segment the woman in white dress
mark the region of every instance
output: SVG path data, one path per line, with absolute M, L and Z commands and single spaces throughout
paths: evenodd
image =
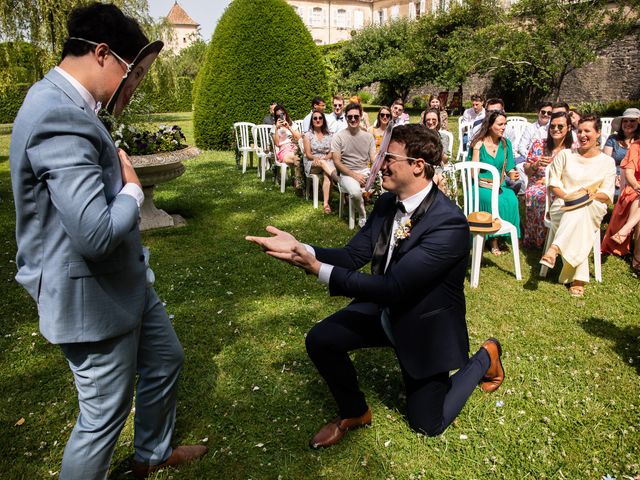
M 613 158 L 601 152 L 598 143 L 601 127 L 600 119 L 595 115 L 587 115 L 580 120 L 577 133 L 578 145 L 577 151 L 566 149 L 557 154 L 550 166 L 549 177 L 549 188 L 555 198 L 552 203 L 549 210 L 552 226 L 549 235 L 553 235 L 553 243 L 539 262 L 553 269 L 558 254 L 562 257 L 563 267 L 559 277 L 561 283 L 570 283 L 569 292 L 571 296 L 580 297 L 584 295 L 584 286 L 589 280 L 588 257 L 593 245 L 593 234 L 599 230 L 601 222 L 614 195 L 616 170 Z M 577 201 L 575 206 L 569 205 L 569 198 L 576 199 L 587 194 L 590 201 L 585 202 Z

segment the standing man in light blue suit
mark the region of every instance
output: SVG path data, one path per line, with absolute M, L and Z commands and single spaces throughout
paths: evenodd
M 148 42 L 136 21 L 114 6 L 95 3 L 72 11 L 68 20 L 69 37 L 64 46 L 61 63 L 31 88 L 13 125 L 10 153 L 11 175 L 16 209 L 17 279 L 37 302 L 42 335 L 53 344 L 59 344 L 74 376 L 80 412 L 62 458 L 61 479 L 106 479 L 116 442 L 130 411 L 135 386 L 136 396 L 133 473 L 142 478 L 161 467 L 178 465 L 203 455 L 208 450 L 202 445 L 170 447 L 175 422 L 176 388 L 184 353 L 164 308 L 151 285 L 153 275 L 147 268 L 138 226 L 139 208 L 144 198 L 138 178 L 126 154 L 117 150 L 109 134 L 94 113 L 99 102 L 106 104 L 129 69 L 129 63 Z

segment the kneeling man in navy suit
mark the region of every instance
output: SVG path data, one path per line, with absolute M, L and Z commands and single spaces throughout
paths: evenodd
M 348 430 L 370 424 L 373 415 L 358 384 L 356 371 L 349 357 L 349 351 L 372 347 L 389 347 L 395 349 L 406 387 L 408 421 L 413 429 L 430 436 L 441 434 L 457 416 L 478 383 L 485 392 L 497 390 L 504 378 L 499 341 L 491 338 L 484 342 L 476 354 L 468 358 L 469 345 L 465 315 L 464 281 L 469 255 L 469 226 L 459 208 L 433 185 L 434 166 L 440 161 L 442 148 L 438 134 L 418 124 L 394 127 L 389 148 L 381 168 L 384 189 L 389 191 L 380 197 L 365 225 L 344 248 L 328 249 L 302 244 L 289 233 L 267 226 L 270 237 L 246 237 L 262 247 L 268 254 L 304 269 L 329 286 L 330 294 L 354 298 L 349 305 L 315 325 L 308 333 L 306 343 L 308 354 L 325 380 L 338 406 L 339 416 L 319 430 L 310 443 L 313 448 L 327 447 L 339 442 Z M 372 275 L 357 271 L 371 261 Z M 460 369 L 450 377 L 449 371 Z

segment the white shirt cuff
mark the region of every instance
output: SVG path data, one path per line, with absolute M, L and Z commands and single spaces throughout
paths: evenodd
M 133 183 L 127 183 L 117 195 L 123 194 L 128 195 L 134 198 L 139 208 L 141 207 L 144 201 L 144 194 L 141 188 L 137 184 Z
M 318 275 L 318 281 L 323 284 L 329 285 L 330 277 L 334 266 L 329 264 L 321 263 L 320 269 Z M 315 250 L 311 246 L 307 244 L 303 244 L 306 250 L 310 253 L 315 257 Z

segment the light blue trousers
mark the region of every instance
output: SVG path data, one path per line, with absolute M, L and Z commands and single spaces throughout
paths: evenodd
M 134 444 L 136 461 L 152 465 L 164 462 L 172 453 L 171 442 L 175 420 L 177 382 L 184 357 L 183 351 L 165 310 L 154 289 L 148 288 L 145 308 L 141 325 L 134 330 L 118 337 L 98 342 L 66 344 L 61 345 L 74 377 L 78 395 L 80 413 L 64 452 L 60 476 L 62 480 L 106 479 L 116 442 L 130 412 L 135 385 L 136 397 Z

